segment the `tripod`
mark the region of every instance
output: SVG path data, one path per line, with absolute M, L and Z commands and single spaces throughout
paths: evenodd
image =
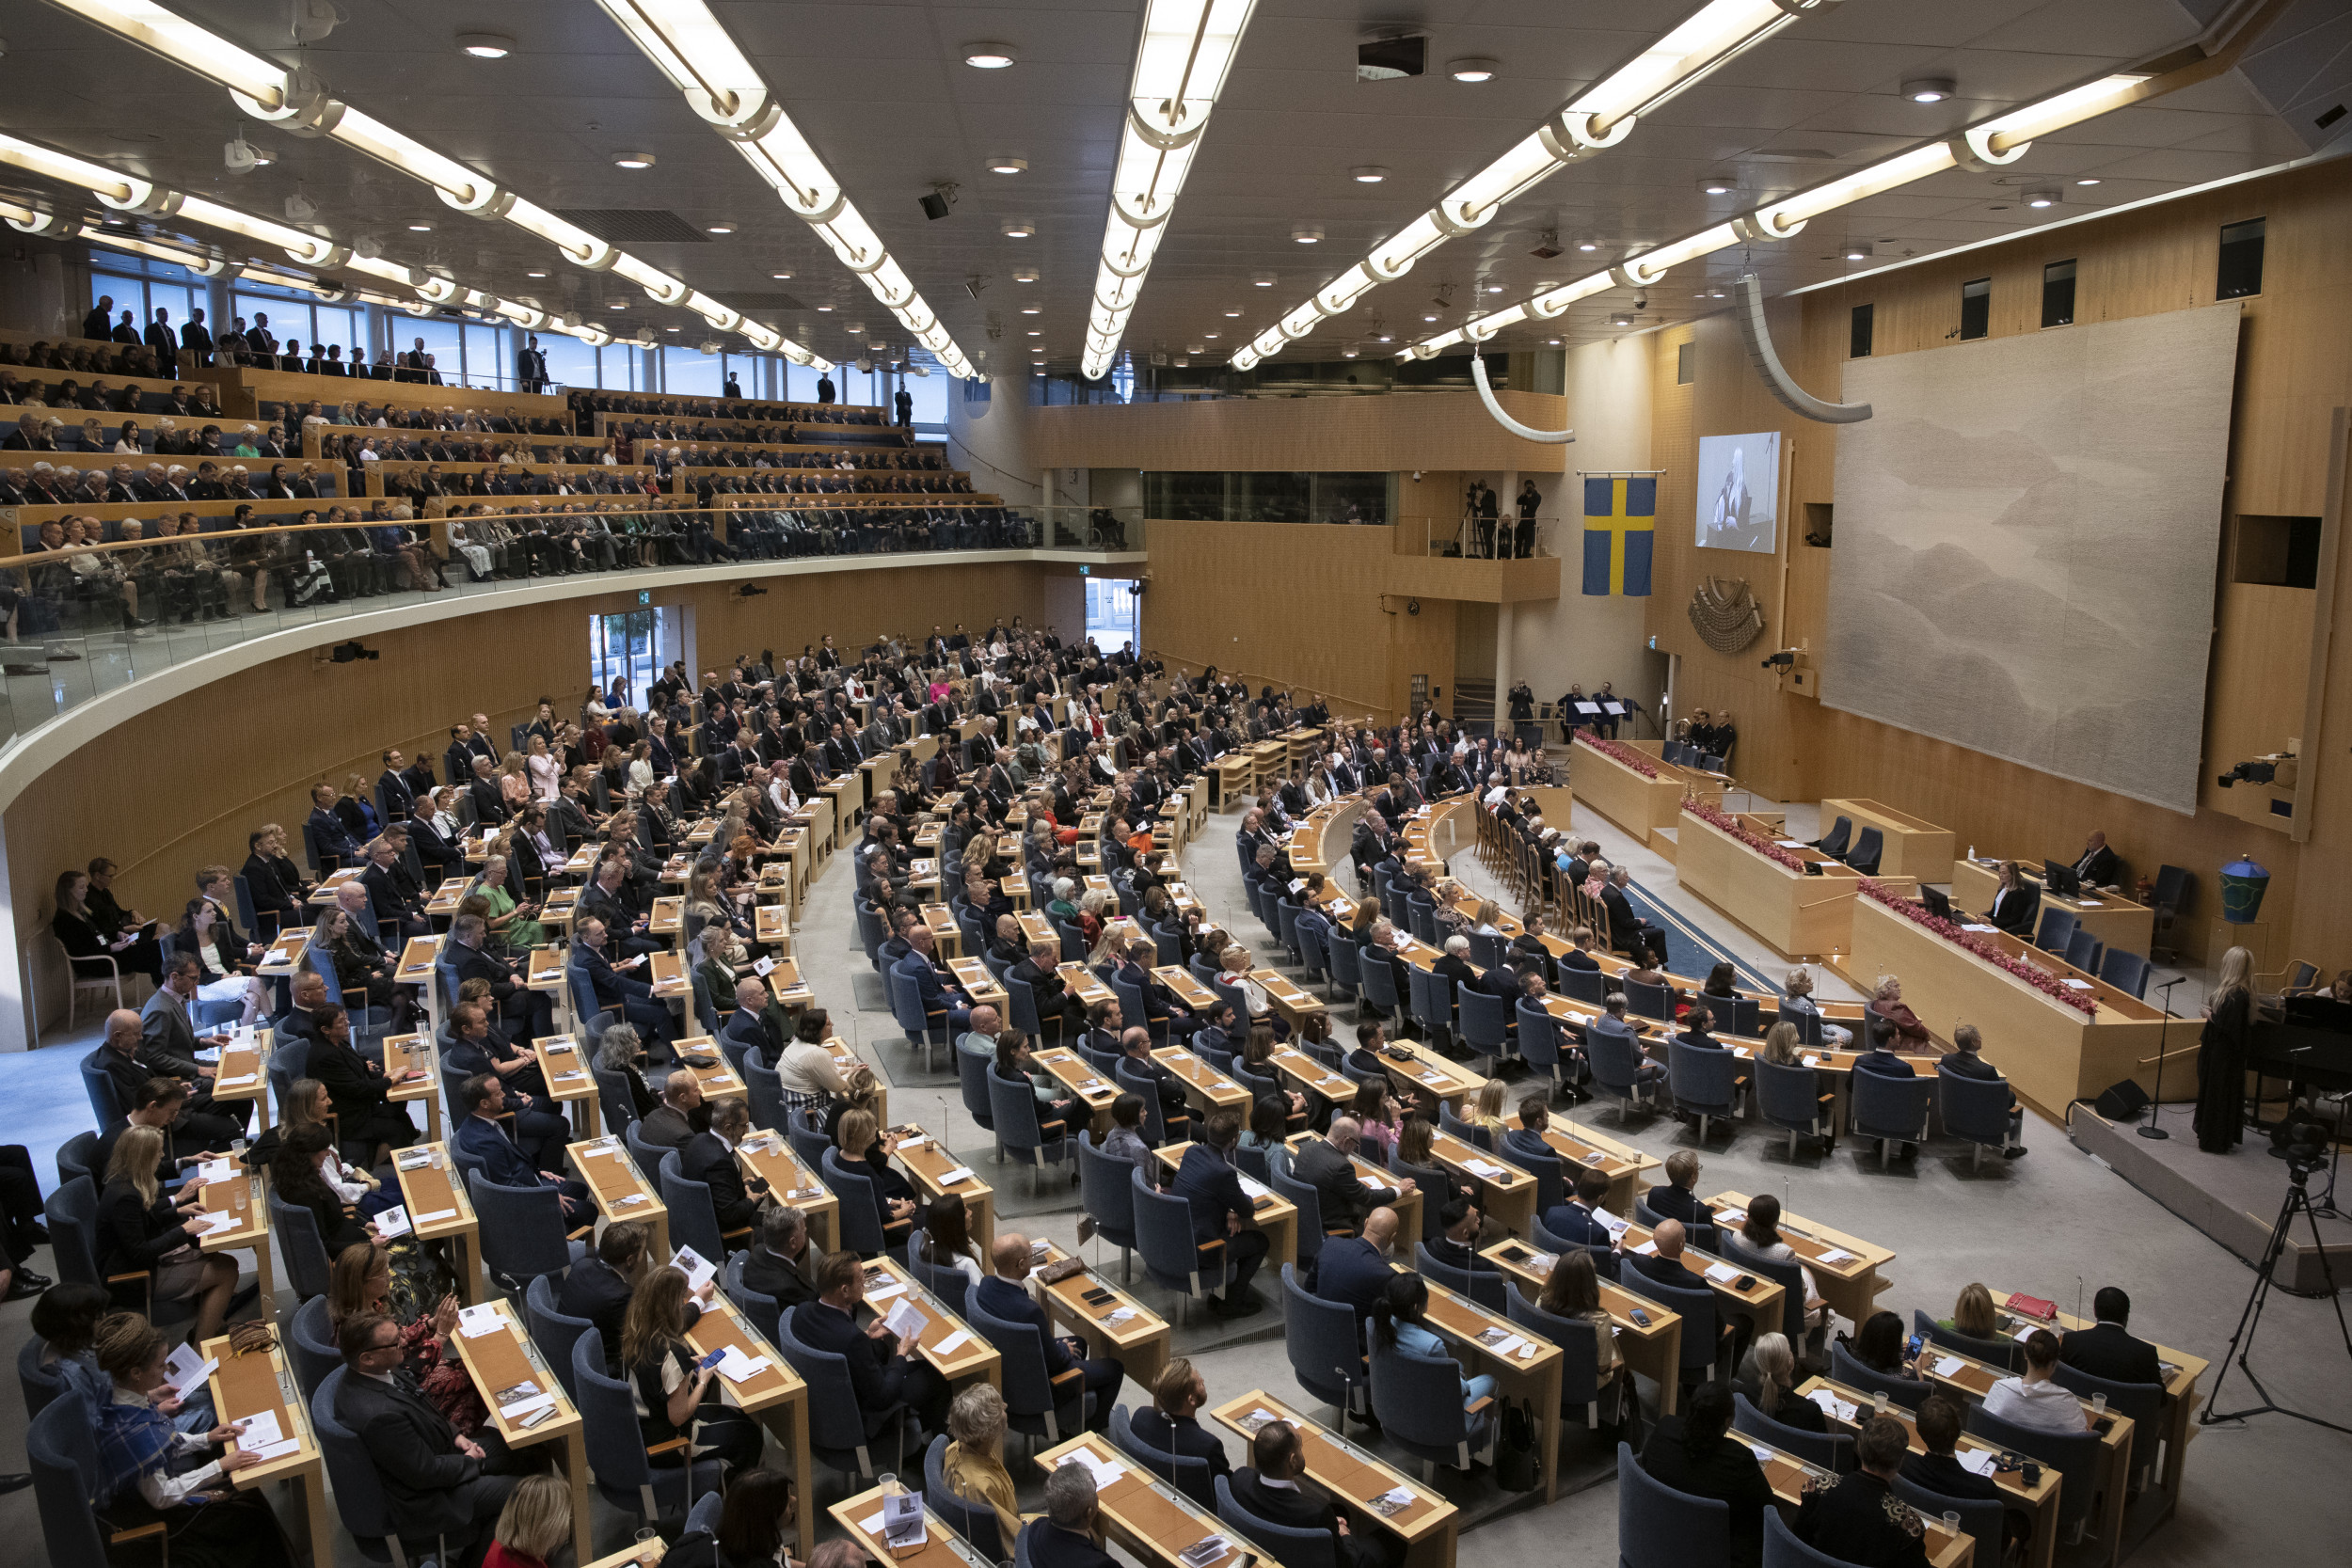
M 2293 1215 L 2302 1212 L 2319 1258 L 2327 1294 L 2334 1307 L 2348 1359 L 2352 1359 L 2352 1327 L 2347 1327 L 2342 1301 L 2337 1295 L 2305 1183 L 2313 1165 L 2290 1160 L 2290 1185 L 2257 1271 L 2257 1279 L 2222 1360 L 2221 1370 L 2198 1419 L 2202 1426 L 2266 1413 L 2280 1414 L 2352 1435 L 2352 1428 L 2280 1405 L 2267 1392 L 2249 1365 L 2251 1342 L 2284 1249 Z M 2233 1359 L 2263 1402 L 2233 1412 L 2218 1412 L 2218 1392 Z
M 2156 1059 L 2157 1070 L 2153 1096 L 2151 1102 L 2149 1125 L 2136 1130 L 2139 1137 L 2155 1140 L 2168 1140 L 2171 1134 L 2158 1125 L 2161 1113 L 2161 1088 L 2170 1018 L 2169 992 L 2185 978 L 2178 975 L 2158 988 L 2163 994 L 2163 1019 L 2160 1024 L 2159 1053 Z

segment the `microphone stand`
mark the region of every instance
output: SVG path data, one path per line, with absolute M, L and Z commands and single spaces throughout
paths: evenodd
M 2164 1017 L 2160 1024 L 2160 1037 L 2154 1094 L 2151 1105 L 2150 1124 L 2136 1131 L 2141 1138 L 2163 1140 L 2170 1138 L 2170 1132 L 2157 1125 L 2161 1112 L 2161 1089 L 2169 1023 L 2172 1014 L 2169 1006 L 2169 992 L 2183 981 L 2185 976 L 2177 975 L 2158 988 L 2163 996 Z

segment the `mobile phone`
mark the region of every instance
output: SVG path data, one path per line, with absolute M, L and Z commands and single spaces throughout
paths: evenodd
M 1098 1306 L 1114 1299 L 1114 1292 L 1108 1288 L 1099 1288 L 1086 1292 L 1081 1299 L 1086 1303 Z
M 1752 1289 L 1756 1283 L 1755 1277 L 1751 1275 L 1742 1274 L 1736 1282 L 1737 1288 L 1742 1291 Z
M 1640 1326 L 1646 1327 L 1650 1325 L 1651 1320 L 1645 1309 L 1637 1307 L 1632 1308 L 1629 1315 L 1635 1323 Z
M 710 1370 L 724 1358 L 724 1348 L 708 1353 L 696 1362 L 697 1370 Z
M 1515 1243 L 1505 1246 L 1502 1253 L 1502 1257 L 1508 1261 L 1519 1262 L 1534 1255 L 1526 1248 Z
M 1908 1337 L 1907 1345 L 1907 1355 L 1915 1358 L 1921 1353 L 1924 1341 L 1922 1336 L 1915 1333 Z

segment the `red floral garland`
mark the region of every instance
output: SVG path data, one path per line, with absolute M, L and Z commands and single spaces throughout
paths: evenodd
M 1656 766 L 1643 753 L 1618 742 L 1595 736 L 1580 729 L 1575 735 L 1576 741 L 1589 747 L 1647 778 L 1654 779 L 1659 777 Z
M 1977 933 L 1965 931 L 1958 925 L 1930 913 L 1923 906 L 1867 877 L 1860 883 L 1860 892 L 1946 940 L 2038 989 L 2053 998 L 2095 1019 L 2099 1005 L 2094 991 L 2071 988 L 2035 965 L 2020 961 Z
M 1783 847 L 1776 841 L 1763 837 L 1737 822 L 1732 816 L 1695 798 L 1685 797 L 1683 810 L 1786 868 L 1802 873 L 1805 861 Z

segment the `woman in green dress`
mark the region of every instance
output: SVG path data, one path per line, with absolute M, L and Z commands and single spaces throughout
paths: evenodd
M 545 928 L 533 918 L 539 907 L 534 903 L 518 903 L 507 883 L 507 860 L 501 853 L 489 856 L 473 896 L 480 896 L 488 907 L 484 916 L 493 939 L 512 952 L 540 946 L 547 941 Z

